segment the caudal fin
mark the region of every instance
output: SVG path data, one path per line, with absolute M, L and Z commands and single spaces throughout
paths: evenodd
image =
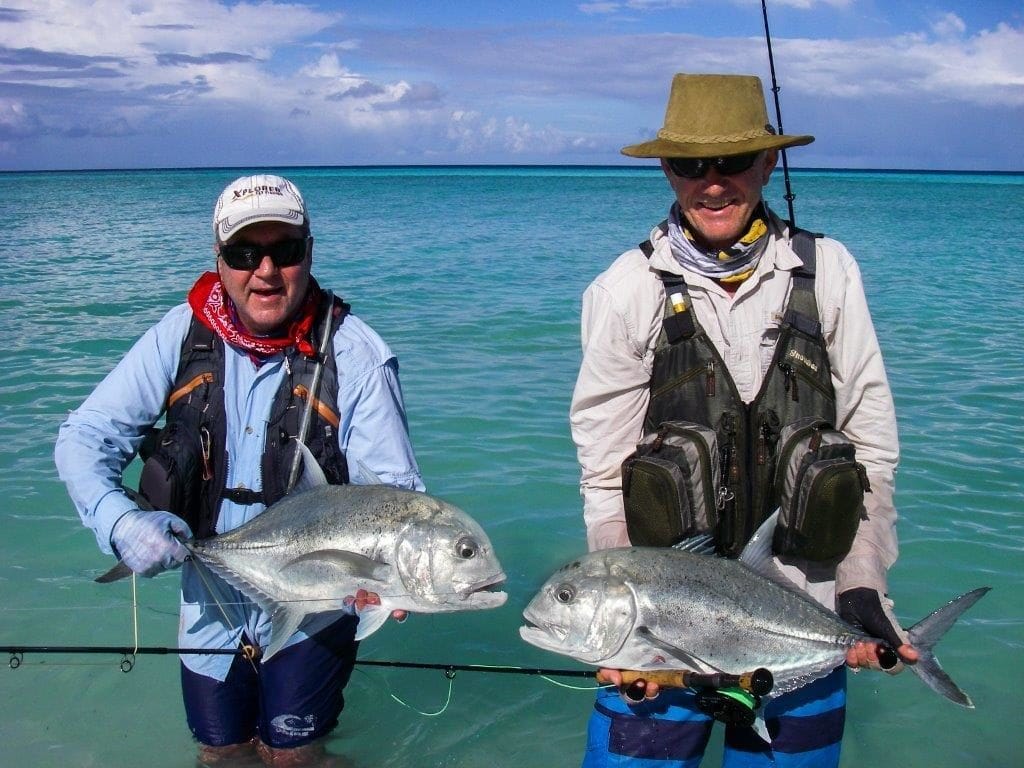
M 968 708 L 973 708 L 974 704 L 969 696 L 957 686 L 940 665 L 934 655 L 933 648 L 950 627 L 956 622 L 963 613 L 971 607 L 989 591 L 990 587 L 982 587 L 962 595 L 934 612 L 910 628 L 908 632 L 910 642 L 921 654 L 918 662 L 909 666 L 927 686 L 955 703 Z

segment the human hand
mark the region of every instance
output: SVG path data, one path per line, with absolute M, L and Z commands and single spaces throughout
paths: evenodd
M 359 615 L 363 610 L 369 606 L 381 606 L 381 601 L 378 594 L 364 589 L 358 589 L 355 595 L 351 595 L 344 598 L 343 603 L 346 608 L 355 615 Z M 393 610 L 391 616 L 399 623 L 404 622 L 408 616 L 407 612 L 403 610 Z
M 847 665 L 855 669 L 863 668 L 882 669 L 894 675 L 903 670 L 902 662 L 913 663 L 919 659 L 918 651 L 906 642 L 895 618 L 884 604 L 877 590 L 862 587 L 845 591 L 837 597 L 838 614 L 849 623 L 864 630 L 868 634 L 885 642 L 859 641 L 847 651 Z M 887 649 L 896 652 L 898 659 L 895 664 L 885 658 Z
M 660 687 L 658 683 L 639 678 L 628 684 L 624 684 L 622 670 L 607 668 L 600 668 L 596 674 L 597 681 L 604 685 L 613 685 L 619 690 L 620 694 L 627 703 L 632 705 L 656 698 L 660 692 Z
M 184 520 L 166 511 L 145 511 L 136 509 L 126 513 L 117 520 L 111 531 L 111 543 L 123 563 L 135 573 L 145 577 L 152 577 L 163 571 L 179 567 L 190 554 L 180 540 L 192 538 L 192 532 Z

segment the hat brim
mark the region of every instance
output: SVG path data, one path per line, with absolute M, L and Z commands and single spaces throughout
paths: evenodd
M 218 221 L 216 231 L 216 235 L 219 242 L 224 243 L 243 229 L 253 224 L 264 222 L 275 222 L 302 227 L 308 227 L 308 222 L 302 212 L 289 208 L 270 209 L 262 208 L 235 214 L 229 214 Z
M 764 136 L 739 141 L 711 143 L 684 143 L 659 138 L 643 143 L 622 147 L 621 153 L 630 157 L 647 158 L 680 157 L 713 157 L 728 156 L 758 152 L 771 149 L 782 149 L 793 146 L 801 146 L 813 143 L 814 137 L 810 135 L 782 135 L 768 134 Z

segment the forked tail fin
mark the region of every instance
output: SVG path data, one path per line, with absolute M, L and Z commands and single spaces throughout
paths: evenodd
M 962 595 L 934 612 L 910 628 L 908 632 L 910 642 L 920 653 L 919 661 L 909 666 L 930 688 L 957 704 L 972 709 L 974 705 L 968 694 L 962 691 L 941 667 L 934 655 L 933 648 L 950 627 L 956 622 L 963 613 L 971 607 L 989 591 L 990 587 L 982 587 Z

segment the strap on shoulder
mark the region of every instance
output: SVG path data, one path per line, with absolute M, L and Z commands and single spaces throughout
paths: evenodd
M 657 269 L 657 274 L 664 287 L 666 299 L 666 306 L 663 321 L 663 327 L 668 343 L 674 344 L 683 339 L 692 338 L 697 332 L 697 328 L 690 305 L 689 295 L 685 279 L 680 275 L 676 275 Z M 649 260 L 655 249 L 652 243 L 650 238 L 639 244 L 639 248 Z M 679 296 L 680 300 L 676 302 L 672 301 L 672 296 Z
M 791 246 L 802 262 L 802 266 L 792 272 L 793 288 L 788 306 L 784 316 L 784 323 L 809 336 L 816 337 L 821 336 L 821 325 L 814 290 L 814 285 L 816 274 L 816 239 L 823 235 L 792 226 Z
M 215 348 L 215 335 L 213 331 L 192 315 L 188 332 L 182 344 L 181 351 L 181 361 L 179 365 L 179 373 L 194 358 L 211 354 Z

